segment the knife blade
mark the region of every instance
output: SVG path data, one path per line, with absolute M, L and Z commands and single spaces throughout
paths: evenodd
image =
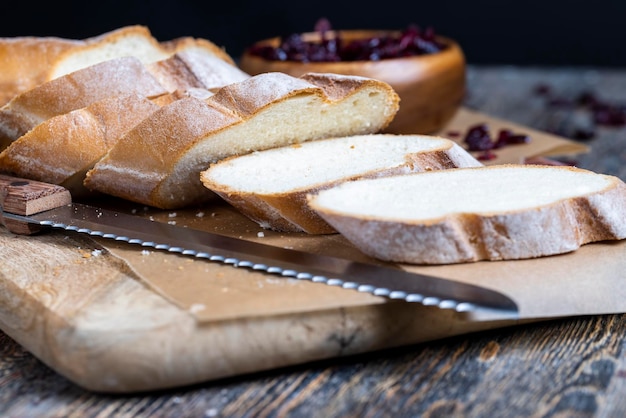
M 518 307 L 511 298 L 494 290 L 451 280 L 407 271 L 397 267 L 351 260 L 274 246 L 204 231 L 158 222 L 138 216 L 73 201 L 69 191 L 61 186 L 0 174 L 0 220 L 9 231 L 18 234 L 35 234 L 50 228 L 65 230 L 71 233 L 81 233 L 198 258 L 294 279 L 310 281 L 373 294 L 395 300 L 400 300 L 473 314 L 472 319 L 497 317 L 510 319 L 518 317 Z

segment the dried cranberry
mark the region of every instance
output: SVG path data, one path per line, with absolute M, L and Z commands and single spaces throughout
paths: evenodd
M 508 145 L 522 144 L 530 142 L 530 136 L 523 134 L 515 134 L 509 129 L 501 129 L 496 140 L 494 147 L 497 148 L 501 148 Z
M 595 122 L 601 125 L 612 127 L 620 127 L 626 125 L 626 107 L 608 104 L 602 103 L 604 104 L 597 104 L 592 107 Z
M 386 59 L 435 53 L 444 49 L 445 45 L 438 40 L 434 30 L 430 27 L 423 31 L 416 25 L 411 25 L 397 36 L 388 35 L 344 42 L 339 31 L 330 36 L 331 25 L 327 18 L 320 18 L 315 25 L 315 31 L 320 34 L 320 41 L 315 42 L 305 41 L 300 34 L 293 34 L 282 38 L 278 47 L 255 45 L 248 48 L 247 53 L 270 60 L 312 62 L 358 61 L 363 60 L 376 61 Z
M 497 158 L 497 155 L 491 151 L 489 150 L 487 150 L 482 152 L 476 156 L 476 159 L 480 161 L 488 161 Z
M 530 142 L 530 138 L 527 134 L 515 133 L 511 129 L 504 128 L 499 130 L 496 140 L 492 139 L 489 128 L 486 123 L 480 123 L 469 127 L 463 140 L 467 145 L 468 151 L 477 151 L 481 152 L 475 157 L 479 160 L 492 160 L 498 156 L 491 151 L 507 146 L 517 144 L 522 144 Z
M 480 151 L 489 150 L 494 147 L 494 143 L 492 140 L 489 129 L 487 125 L 482 123 L 480 124 L 474 125 L 469 128 L 464 138 L 464 142 L 468 145 L 468 149 L 471 151 Z
M 535 92 L 542 92 L 542 95 L 546 97 L 546 104 L 551 107 L 563 108 L 570 111 L 573 116 L 583 111 L 588 115 L 592 125 L 596 125 L 615 128 L 626 126 L 626 105 L 622 104 L 610 103 L 599 98 L 593 91 L 585 90 L 572 99 L 557 96 L 552 94 L 550 86 L 544 85 L 540 85 L 535 88 Z M 574 116 L 568 119 L 570 122 L 555 129 L 548 127 L 547 130 L 556 134 L 579 140 L 587 140 L 595 137 L 595 126 L 588 126 L 588 124 L 581 127 L 576 124 L 579 118 Z

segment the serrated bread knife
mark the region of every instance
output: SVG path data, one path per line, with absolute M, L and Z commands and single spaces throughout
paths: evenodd
M 49 228 L 56 228 L 126 242 L 137 245 L 185 255 L 290 278 L 323 283 L 394 299 L 474 314 L 478 317 L 486 315 L 509 319 L 518 317 L 518 308 L 514 301 L 502 293 L 477 286 L 436 277 L 404 271 L 398 268 L 366 263 L 278 247 L 154 221 L 141 217 L 74 202 L 68 190 L 60 186 L 36 181 L 0 175 L 0 219 L 7 229 L 13 233 L 30 235 Z

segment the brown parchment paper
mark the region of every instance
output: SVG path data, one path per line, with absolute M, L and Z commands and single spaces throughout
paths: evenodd
M 151 250 L 138 250 L 136 246 L 100 239 L 100 244 L 122 260 L 150 287 L 183 309 L 190 311 L 199 322 L 206 322 L 237 318 L 256 317 L 386 303 L 384 298 L 324 285 L 284 278 L 182 256 Z M 497 262 L 484 262 L 446 266 L 401 266 L 408 270 L 480 285 L 501 291 L 514 299 L 519 304 L 521 320 L 566 316 L 626 312 L 626 289 L 621 285 L 626 276 L 626 241 L 586 245 L 572 253 L 532 260 Z M 142 208 L 129 209 L 160 222 L 175 223 L 180 226 L 205 230 L 284 247 L 372 262 L 338 234 L 319 236 L 303 234 L 287 234 L 264 230 L 221 201 L 216 200 L 200 208 L 166 212 Z M 440 135 L 445 136 L 451 132 L 462 132 L 475 123 L 487 123 L 495 131 L 504 127 L 530 135 L 531 143 L 497 150 L 498 157 L 486 164 L 521 162 L 531 157 L 578 154 L 589 150 L 586 146 L 555 136 L 510 123 L 462 108 Z

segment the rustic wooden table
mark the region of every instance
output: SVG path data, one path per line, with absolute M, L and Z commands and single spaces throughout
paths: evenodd
M 546 417 L 624 417 L 626 412 L 626 314 L 562 319 L 475 334 L 413 346 L 206 383 L 191 387 L 139 395 L 113 396 L 87 392 L 52 371 L 0 331 L 0 417 L 269 417 L 290 416 L 307 417 L 363 416 Z M 591 153 L 575 157 L 576 165 L 616 176 L 626 180 L 626 127 L 590 126 L 587 112 L 549 105 L 545 96 L 537 96 L 536 86 L 550 86 L 553 97 L 572 99 L 585 91 L 592 91 L 604 101 L 626 104 L 626 71 L 590 69 L 547 69 L 504 67 L 482 68 L 470 67 L 468 71 L 469 90 L 466 105 L 491 115 L 543 130 L 555 130 L 568 135 L 592 129 L 594 137 L 584 140 L 593 148 Z

